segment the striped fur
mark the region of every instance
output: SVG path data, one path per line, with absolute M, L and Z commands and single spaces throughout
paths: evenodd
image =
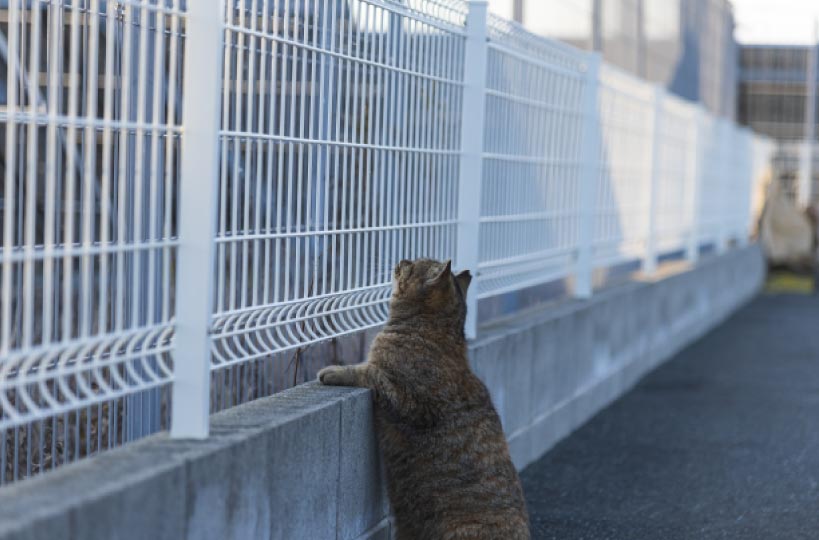
M 403 261 L 396 267 L 389 320 L 372 345 L 367 362 L 353 366 L 332 366 L 320 371 L 319 378 L 322 384 L 363 387 L 372 389 L 376 407 L 376 427 L 386 467 L 389 493 L 398 529 L 397 540 L 526 540 L 530 538 L 525 502 L 517 473 L 512 463 L 500 421 L 486 388 L 468 367 L 466 342 L 463 331 L 466 311 L 464 299 L 471 277 L 467 271 L 453 276 L 449 264 L 421 258 L 415 262 Z

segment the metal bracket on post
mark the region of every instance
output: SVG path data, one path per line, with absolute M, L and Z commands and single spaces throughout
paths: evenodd
M 186 40 L 183 84 L 186 91 L 183 106 L 183 133 L 181 157 L 179 243 L 176 278 L 176 319 L 171 436 L 175 438 L 203 438 L 208 436 L 210 393 L 210 329 L 212 314 L 213 283 L 218 173 L 220 97 L 222 86 L 222 63 L 224 35 L 223 18 L 224 0 L 198 0 L 187 3 Z
M 487 0 L 469 0 L 466 27 L 465 61 L 461 124 L 462 143 L 459 174 L 457 250 L 455 267 L 459 270 L 470 270 L 476 278 L 479 259 L 479 231 L 485 119 L 485 95 L 488 51 L 487 18 Z M 465 327 L 466 338 L 473 339 L 477 335 L 477 291 L 473 290 L 467 296 L 467 317 Z
M 692 147 L 688 154 L 687 161 L 687 181 L 689 185 L 688 218 L 689 227 L 686 245 L 686 259 L 691 263 L 696 263 L 699 257 L 700 242 L 699 235 L 699 218 L 702 163 L 702 119 L 703 111 L 700 105 L 696 107 L 689 135 Z
M 593 250 L 595 193 L 600 170 L 601 137 L 598 110 L 599 74 L 601 59 L 599 53 L 589 53 L 587 61 L 582 109 L 584 114 L 581 156 L 581 166 L 578 207 L 578 246 L 573 293 L 576 298 L 589 298 L 593 291 Z
M 642 271 L 649 275 L 655 273 L 657 266 L 656 231 L 657 191 L 661 173 L 659 164 L 661 153 L 660 145 L 662 130 L 662 110 L 664 95 L 664 90 L 657 86 L 654 91 L 653 102 L 653 125 L 651 134 L 650 174 L 648 195 L 647 224 L 645 250 L 642 262 Z

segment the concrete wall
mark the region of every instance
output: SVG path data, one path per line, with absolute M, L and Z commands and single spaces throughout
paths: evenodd
M 562 302 L 547 308 L 534 308 L 482 329 L 480 338 L 471 346 L 470 355 L 473 368 L 489 388 L 509 439 L 512 458 L 521 470 L 606 405 L 632 387 L 641 376 L 721 322 L 759 290 L 764 279 L 765 269 L 759 249 L 753 246 L 706 259 L 694 268 L 678 262 L 665 264 L 653 278 L 642 278 L 597 292 L 591 300 Z
M 384 540 L 390 537 L 389 509 L 372 428 L 372 407 L 368 391 L 320 387 L 312 383 L 213 416 L 212 437 L 204 441 L 172 441 L 162 434 L 0 491 L 0 539 L 96 540 L 131 539 L 227 539 Z M 513 457 L 519 468 L 525 466 L 634 384 L 643 374 L 718 323 L 759 290 L 764 273 L 761 255 L 755 246 L 708 259 L 692 270 L 681 265 L 666 266 L 657 277 L 605 289 L 589 301 L 564 303 L 530 310 L 485 328 L 470 350 L 474 368 L 490 388 L 510 440 Z

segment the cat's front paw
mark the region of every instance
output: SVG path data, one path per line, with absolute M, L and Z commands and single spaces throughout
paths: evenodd
M 318 379 L 323 385 L 340 386 L 345 386 L 350 385 L 347 374 L 348 370 L 345 366 L 328 366 L 318 372 Z

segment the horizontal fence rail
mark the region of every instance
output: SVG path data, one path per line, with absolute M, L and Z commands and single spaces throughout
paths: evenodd
M 593 271 L 632 263 L 651 273 L 660 258 L 679 253 L 694 262 L 705 245 L 720 251 L 747 240 L 773 143 L 601 62 L 600 57 L 530 33 L 513 23 L 487 14 L 486 2 L 454 0 L 195 0 L 10 0 L 0 3 L 0 54 L 5 75 L 0 110 L 2 158 L 0 288 L 0 485 L 21 479 L 169 427 L 175 437 L 205 437 L 210 413 L 304 382 L 326 363 L 360 361 L 368 333 L 387 319 L 392 268 L 398 261 L 423 256 L 449 260 L 476 276 L 469 302 L 468 338 L 478 335 L 478 303 L 565 279 L 575 297 L 591 295 Z

